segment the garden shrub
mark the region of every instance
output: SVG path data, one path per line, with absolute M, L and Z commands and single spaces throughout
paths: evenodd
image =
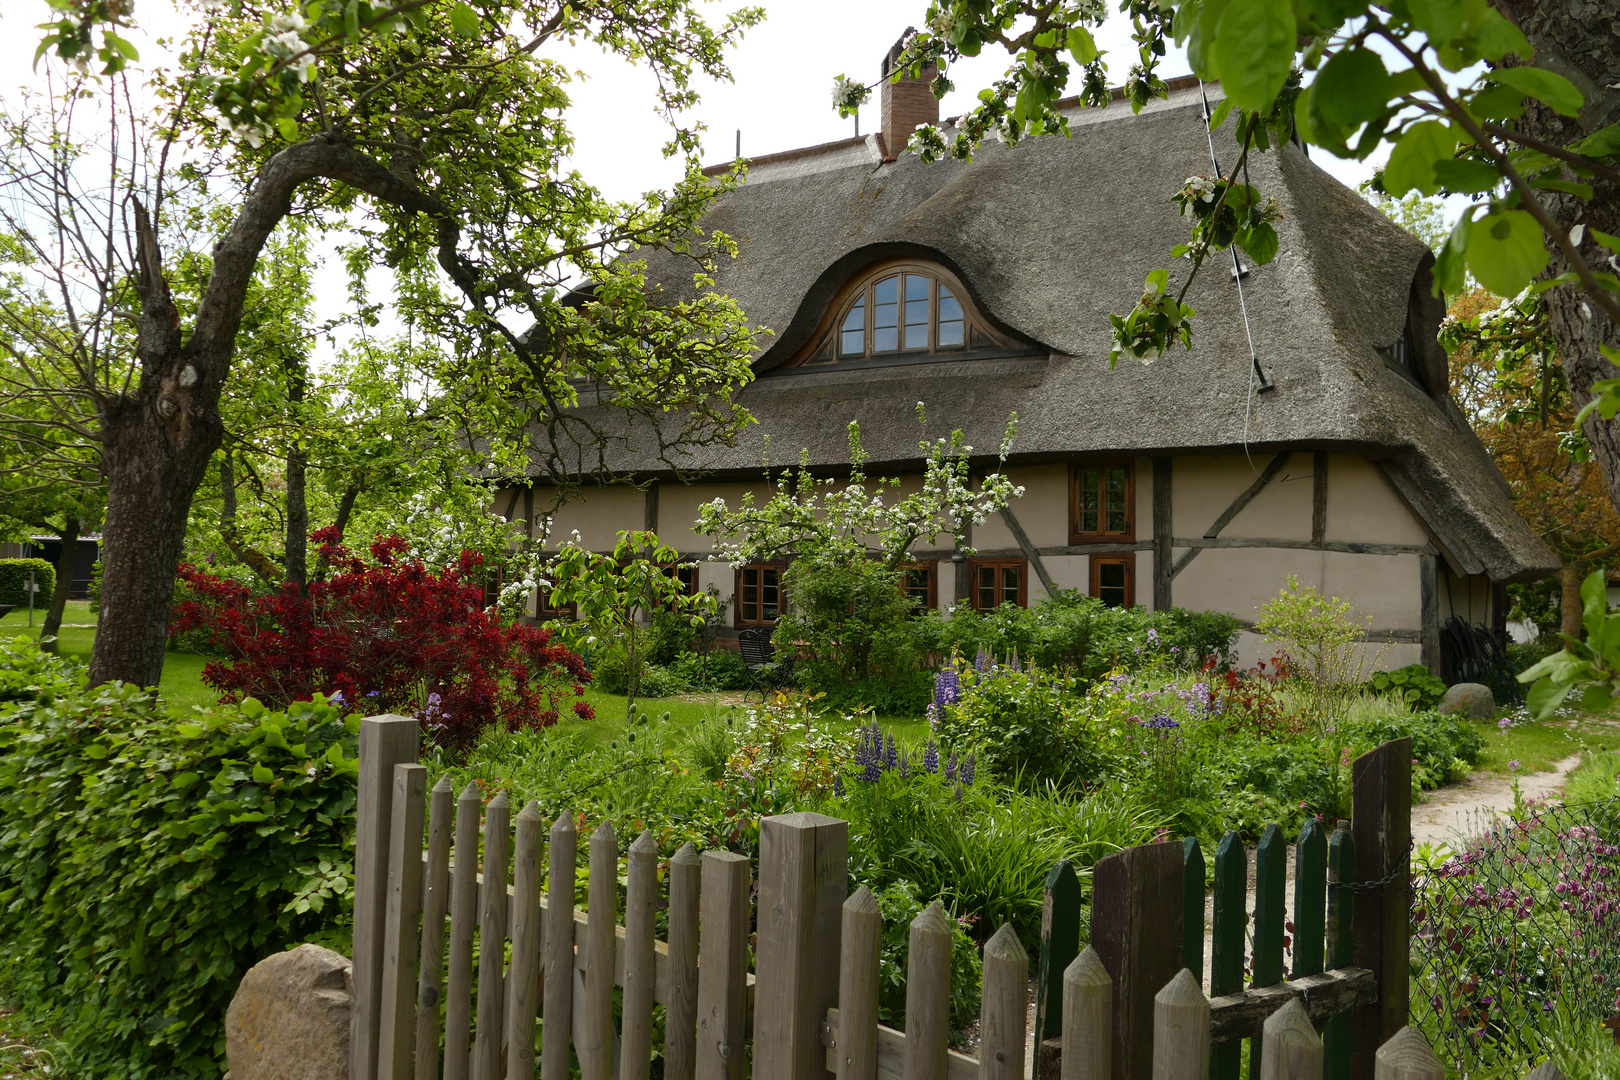
M 929 904 L 918 897 L 916 884 L 899 878 L 876 893 L 882 921 L 879 997 L 879 1021 L 901 1031 L 905 1026 L 910 924 Z M 946 914 L 952 930 L 948 1021 L 953 1037 L 958 1037 L 979 1017 L 981 1000 L 982 962 L 980 952 L 966 931 L 966 921 Z
M 857 711 L 865 707 L 883 716 L 917 716 L 922 714 L 932 699 L 935 680 L 930 673 L 918 670 L 890 679 L 869 679 L 836 686 L 824 692 L 823 707 L 843 711 Z
M 750 678 L 746 665 L 738 653 L 723 648 L 710 648 L 706 653 L 688 652 L 680 655 L 669 669 L 681 678 L 695 691 L 734 691 L 748 689 Z
M 58 1033 L 86 1077 L 217 1077 L 224 1067 L 224 1011 L 243 973 L 265 956 L 312 938 L 346 949 L 352 910 L 352 868 L 358 716 L 346 718 L 324 701 L 294 703 L 286 712 L 271 712 L 255 701 L 208 710 L 172 711 L 135 686 L 76 687 L 51 699 L 0 707 L 0 946 L 7 999 Z M 20 642 L 0 651 L 0 668 L 18 672 L 37 666 L 38 649 Z M 65 664 L 53 681 L 78 680 Z
M 23 587 L 32 573 L 39 590 L 34 595 L 34 607 L 42 611 L 49 605 L 55 584 L 55 569 L 49 561 L 37 558 L 19 558 L 15 559 L 0 559 L 0 605 L 13 605 L 26 608 L 30 597 Z
M 510 728 L 548 726 L 568 702 L 582 718 L 594 715 L 581 696 L 589 674 L 578 656 L 555 642 L 549 630 L 505 623 L 496 609 L 484 607 L 479 555 L 464 551 L 456 563 L 437 573 L 409 554 L 403 539 L 381 536 L 370 547 L 370 565 L 341 545 L 335 528 L 312 533 L 333 574 L 302 589 L 290 583 L 268 595 L 183 564 L 179 574 L 200 598 L 176 605 L 172 635 L 203 629 L 223 659 L 206 664 L 202 680 L 232 702 L 252 697 L 279 707 L 323 693 L 366 703 L 367 710 L 420 716 L 431 740 L 456 751 L 469 747 L 483 728 L 497 724 Z
M 1351 756 L 1358 756 L 1394 739 L 1411 736 L 1412 741 L 1412 776 L 1414 793 L 1435 788 L 1460 778 L 1478 762 L 1486 741 L 1475 726 L 1463 717 L 1431 711 L 1346 723 L 1341 735 Z
M 794 643 L 795 679 L 806 691 L 829 691 L 852 684 L 879 685 L 905 679 L 922 669 L 924 659 L 913 622 L 917 607 L 912 597 L 901 590 L 896 573 L 887 563 L 862 558 L 853 560 L 803 559 L 790 564 L 783 576 L 783 587 L 793 602 L 778 626 L 777 638 Z
M 4 709 L 7 702 L 40 700 L 44 705 L 50 705 L 55 697 L 71 692 L 84 682 L 84 666 L 71 658 L 45 653 L 39 648 L 37 640 L 27 635 L 20 635 L 10 641 L 0 644 L 0 709 Z
M 1437 708 L 1447 689 L 1445 682 L 1431 674 L 1427 667 L 1419 662 L 1399 669 L 1375 673 L 1366 685 L 1372 691 L 1378 693 L 1396 693 L 1415 711 L 1425 711 Z
M 1152 613 L 1141 607 L 1107 607 L 1098 599 L 1073 590 L 1064 590 L 1024 609 L 1008 604 L 990 612 L 976 612 L 959 607 L 948 621 L 933 615 L 921 635 L 936 654 L 975 657 L 982 653 L 1003 661 L 1014 655 L 1049 670 L 1070 670 L 1090 684 L 1117 667 L 1141 668 L 1152 666 L 1196 671 L 1213 658 L 1213 668 L 1226 671 L 1234 660 L 1234 642 L 1241 625 L 1235 617 L 1218 612 L 1196 612 L 1172 608 Z
M 1004 783 L 1028 788 L 1050 781 L 1064 786 L 1097 780 L 1107 764 L 1093 728 L 1081 709 L 1074 678 L 1004 665 L 993 665 L 981 660 L 980 665 L 959 673 L 952 668 L 940 673 L 936 706 L 929 712 L 941 741 L 950 747 L 979 754 L 980 763 Z

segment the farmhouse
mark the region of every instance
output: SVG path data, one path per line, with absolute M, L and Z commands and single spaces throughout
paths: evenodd
M 1441 628 L 1451 617 L 1502 634 L 1505 584 L 1543 578 L 1560 564 L 1513 509 L 1508 488 L 1449 395 L 1447 357 L 1435 339 L 1444 304 L 1430 294 L 1432 254 L 1292 146 L 1250 159 L 1250 181 L 1279 200 L 1280 253 L 1262 268 L 1212 257 L 1186 296 L 1197 312 L 1194 348 L 1109 370 L 1109 314 L 1128 311 L 1144 279 L 1188 233 L 1170 196 L 1188 177 L 1213 174 L 1239 156 L 1228 126 L 1210 140 L 1203 117 L 1220 90 L 1186 78 L 1135 115 L 1126 103 L 1067 111 L 1073 135 L 986 145 L 973 162 L 926 164 L 902 149 L 915 125 L 938 117 L 924 80 L 882 84 L 882 131 L 749 161 L 747 184 L 720 200 L 709 223 L 736 238 L 741 251 L 715 278 L 757 325 L 770 328 L 741 401 L 759 421 L 734 447 L 714 447 L 690 459 L 702 481 L 683 484 L 628 448 L 612 465 L 638 483 L 590 487 L 555 513 L 550 534 L 610 549 L 616 530 L 647 528 L 697 560 L 713 549 L 692 527 L 701 503 L 765 490 L 761 462 L 794 463 L 803 447 L 814 466 L 832 473 L 847 461 L 846 425 L 859 421 L 874 475 L 919 475 L 917 403 L 925 403 L 929 438 L 961 428 L 987 471 L 1010 414 L 1019 418 L 1008 473 L 1027 490 L 1002 516 L 972 530 L 970 556 L 946 546 L 922 551 L 911 585 L 931 608 L 1033 603 L 1054 590 L 1077 589 L 1113 603 L 1223 610 L 1246 620 L 1292 576 L 1349 600 L 1372 627 L 1368 635 L 1385 665 L 1443 664 Z M 779 566 L 698 562 L 691 583 L 732 598 L 731 629 L 773 623 L 784 605 Z M 496 510 L 528 521 L 552 503 L 548 490 L 498 492 Z M 677 294 L 692 287 L 686 268 L 655 257 L 651 273 Z M 1246 633 L 1242 653 L 1252 661 L 1261 643 Z M 1189 263 L 1172 265 L 1172 288 L 1184 282 Z

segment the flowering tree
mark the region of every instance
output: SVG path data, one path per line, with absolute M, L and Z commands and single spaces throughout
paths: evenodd
M 875 651 L 882 650 L 884 635 L 914 612 L 914 602 L 899 588 L 917 542 L 935 543 L 941 533 L 951 533 L 961 554 L 974 553 L 966 541 L 968 523 L 980 525 L 1024 491 L 999 472 L 987 474 L 975 486 L 968 466 L 973 447 L 964 444 L 962 434 L 918 443 L 926 462 L 921 489 L 891 502 L 886 493 L 899 487 L 898 478 L 869 478 L 858 423 L 849 423 L 850 471 L 847 481 L 813 476 L 804 458 L 796 471 L 783 470 L 770 499 L 758 506 L 748 492 L 735 509 L 719 498 L 701 508 L 696 531 L 716 537 L 717 557 L 740 563 L 793 559 L 782 580 L 794 606 L 781 627 L 827 681 L 865 678 L 871 673 Z M 1010 419 L 998 454 L 1004 463 L 1016 431 L 1016 413 Z M 917 407 L 919 422 L 926 416 L 920 401 Z
M 577 604 L 584 620 L 624 637 L 628 664 L 627 712 L 633 710 L 640 684 L 642 617 L 666 610 L 686 618 L 695 630 L 703 625 L 706 615 L 714 610 L 717 598 L 707 593 L 688 593 L 676 573 L 680 555 L 650 531 L 621 531 L 612 554 L 593 553 L 576 542 L 564 543 L 548 569 L 552 576 L 551 597 L 553 605 Z
M 379 537 L 371 546 L 369 564 L 337 542 L 334 528 L 313 533 L 321 558 L 336 572 L 302 590 L 290 582 L 267 594 L 183 564 L 180 575 L 199 597 L 176 606 L 174 633 L 202 628 L 226 658 L 207 663 L 202 678 L 231 702 L 253 697 L 275 708 L 322 693 L 377 711 L 421 715 L 436 743 L 454 751 L 468 748 L 484 728 L 497 724 L 513 730 L 549 726 L 571 702 L 574 713 L 588 719 L 592 709 L 581 697 L 589 675 L 579 657 L 555 642 L 549 630 L 504 623 L 495 610 L 484 608 L 479 556 L 464 552 L 454 564 L 437 571 L 413 556 L 399 537 Z

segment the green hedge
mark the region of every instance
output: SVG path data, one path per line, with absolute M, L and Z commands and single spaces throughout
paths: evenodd
M 14 605 L 25 608 L 29 601 L 24 585 L 30 572 L 34 573 L 39 589 L 34 598 L 34 605 L 38 610 L 48 607 L 55 584 L 55 569 L 47 560 L 34 558 L 22 559 L 0 559 L 0 605 Z
M 223 1015 L 244 972 L 261 958 L 312 937 L 342 948 L 351 918 L 357 720 L 323 703 L 297 703 L 282 715 L 257 704 L 171 711 L 137 687 L 105 686 L 87 690 L 77 677 L 65 693 L 60 680 L 30 701 L 0 705 L 0 988 L 9 1002 L 54 1029 L 73 1057 L 68 1074 L 94 1078 L 218 1077 L 224 1069 Z M 25 640 L 0 646 L 0 672 L 14 670 L 33 686 L 43 682 L 37 649 Z

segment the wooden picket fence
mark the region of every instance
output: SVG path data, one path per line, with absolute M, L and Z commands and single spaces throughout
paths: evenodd
M 756 901 L 747 857 L 684 847 L 668 862 L 667 893 L 659 888 L 659 853 L 646 833 L 629 845 L 623 911 L 618 910 L 620 839 L 606 823 L 590 836 L 586 908 L 574 906 L 579 837 L 572 813 L 547 824 L 532 803 L 514 815 L 503 793 L 484 806 L 476 787 L 455 795 L 446 780 L 427 793 L 416 720 L 385 715 L 362 721 L 357 819 L 352 1078 L 371 1080 L 567 1080 L 573 1058 L 584 1080 L 647 1080 L 652 1069 L 657 1005 L 662 1005 L 662 1074 L 665 1080 L 825 1080 L 1021 1080 L 1028 1075 L 1026 1015 L 1030 958 L 1009 925 L 985 944 L 978 1058 L 948 1049 L 951 925 L 937 903 L 911 923 L 905 1031 L 877 1023 L 881 914 L 869 889 L 847 892 L 847 822 L 813 813 L 763 819 Z M 1407 1048 L 1404 968 L 1408 743 L 1401 739 L 1357 761 L 1355 817 L 1377 825 L 1301 837 L 1302 864 L 1311 876 L 1320 861 L 1341 883 L 1352 865 L 1362 882 L 1397 871 L 1374 903 L 1356 903 L 1352 934 L 1347 889 L 1335 900 L 1321 875 L 1320 957 L 1295 945 L 1292 979 L 1281 979 L 1281 840 L 1273 831 L 1262 844 L 1251 988 L 1242 990 L 1244 881 L 1227 843 L 1216 856 L 1217 908 L 1211 1001 L 1202 990 L 1203 869 L 1195 845 L 1149 845 L 1105 858 L 1094 868 L 1091 946 L 1068 952 L 1052 931 L 1072 921 L 1049 895 L 1039 979 L 1038 1075 L 1071 1080 L 1236 1080 L 1238 1038 L 1251 1037 L 1256 1080 L 1430 1078 Z M 1345 1022 L 1368 1051 L 1333 1057 Z M 1327 1047 L 1304 1038 L 1313 1021 L 1327 1023 Z M 667 906 L 667 941 L 655 940 L 655 912 Z M 1389 924 L 1365 922 L 1363 912 L 1392 916 Z M 756 971 L 747 970 L 751 929 Z

